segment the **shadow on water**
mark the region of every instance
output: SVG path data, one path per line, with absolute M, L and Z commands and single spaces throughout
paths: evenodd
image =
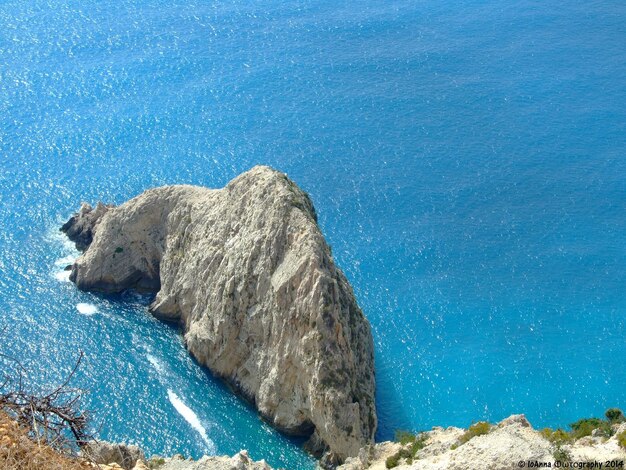
M 215 374 L 207 367 L 198 361 L 194 355 L 187 349 L 185 349 L 193 365 L 201 371 L 204 378 L 215 387 L 220 392 L 229 396 L 234 396 L 245 411 L 246 412 L 256 416 L 259 420 L 271 427 L 281 439 L 301 449 L 311 435 L 299 436 L 290 435 L 276 428 L 264 417 L 256 409 L 253 397 L 248 397 L 235 386 L 220 376 Z M 136 305 L 143 307 L 147 309 L 156 297 L 156 293 L 138 292 L 132 289 L 128 289 L 118 293 L 91 293 L 97 298 L 122 307 Z M 155 317 L 158 322 L 177 335 L 181 340 L 182 344 L 185 344 L 183 327 L 179 321 L 171 321 Z
M 406 407 L 401 395 L 394 387 L 381 387 L 381 383 L 386 382 L 394 382 L 394 377 L 398 372 L 397 368 L 382 365 L 382 360 L 375 356 L 376 390 L 376 411 L 378 419 L 378 425 L 375 437 L 375 442 L 380 442 L 394 439 L 396 430 L 405 430 L 417 433 L 427 429 L 414 429 L 415 427 L 406 411 Z M 388 423 L 395 423 L 389 427 Z
M 289 435 L 276 428 L 273 427 L 270 422 L 263 417 L 257 410 L 253 401 L 249 399 L 235 387 L 214 373 L 205 366 L 198 362 L 196 358 L 190 353 L 190 356 L 193 364 L 200 368 L 200 369 L 209 381 L 217 385 L 218 389 L 223 392 L 234 395 L 245 410 L 257 416 L 259 420 L 272 427 L 281 437 L 283 439 L 301 448 L 303 446 L 310 436 L 295 436 Z
M 138 292 L 132 289 L 128 289 L 118 293 L 108 293 L 90 292 L 94 296 L 114 304 L 125 305 L 132 304 L 136 304 L 147 307 L 153 302 L 157 293 Z

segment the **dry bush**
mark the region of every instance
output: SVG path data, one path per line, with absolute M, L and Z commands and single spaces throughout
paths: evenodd
M 70 387 L 69 383 L 79 366 L 83 356 L 82 351 L 73 369 L 65 381 L 48 392 L 41 393 L 30 390 L 26 386 L 28 373 L 18 359 L 0 352 L 0 470 L 18 470 L 93 469 L 94 466 L 78 456 L 80 449 L 94 438 L 89 431 L 89 415 L 80 409 L 80 401 L 86 392 L 81 389 Z M 5 331 L 0 331 L 1 336 Z
M 75 452 L 86 443 L 94 438 L 88 431 L 89 415 L 80 409 L 79 403 L 85 393 L 83 389 L 73 388 L 68 385 L 79 366 L 83 356 L 82 351 L 72 371 L 63 383 L 47 393 L 35 393 L 24 386 L 26 371 L 19 361 L 0 352 L 0 358 L 13 363 L 15 367 L 13 374 L 4 372 L 5 380 L 0 386 L 0 409 L 16 420 L 20 426 L 28 430 L 30 437 L 38 442 L 44 442 L 59 452 L 71 454 Z
M 59 453 L 44 443 L 38 443 L 31 438 L 27 429 L 21 428 L 17 422 L 4 412 L 0 410 L 0 470 L 94 470 L 93 466 L 86 461 Z

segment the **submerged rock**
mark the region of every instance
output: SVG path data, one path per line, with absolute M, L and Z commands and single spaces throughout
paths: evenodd
M 308 436 L 307 448 L 332 464 L 356 455 L 361 447 L 372 442 L 376 426 L 373 344 L 370 328 L 343 273 L 336 266 L 318 226 L 315 210 L 308 196 L 283 174 L 260 165 L 236 178 L 221 190 L 190 186 L 168 186 L 149 190 L 119 207 L 102 209 L 97 217 L 83 207 L 65 233 L 76 233 L 86 250 L 73 266 L 70 278 L 80 289 L 115 293 L 130 288 L 158 293 L 150 309 L 157 317 L 182 323 L 185 343 L 192 355 L 254 404 L 264 418 L 280 430 L 293 435 Z

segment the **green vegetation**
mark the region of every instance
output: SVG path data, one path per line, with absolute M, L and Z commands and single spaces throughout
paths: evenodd
M 401 459 L 405 459 L 407 464 L 411 464 L 417 457 L 418 452 L 425 447 L 426 435 L 422 433 L 416 434 L 406 431 L 400 430 L 396 432 L 395 440 L 404 446 L 404 447 L 394 454 L 386 459 L 385 466 L 389 469 L 393 468 L 399 465 Z
M 491 424 L 485 421 L 481 421 L 474 424 L 470 426 L 468 430 L 459 438 L 459 445 L 463 445 L 474 437 L 487 434 L 491 431 Z
M 583 437 L 590 436 L 597 429 L 600 435 L 607 437 L 613 436 L 613 432 L 612 426 L 626 421 L 622 411 L 617 408 L 610 408 L 605 412 L 606 420 L 595 418 L 584 418 L 570 424 L 571 431 L 565 431 L 561 429 L 553 430 L 549 428 L 542 429 L 541 434 L 548 440 L 556 444 L 560 444 L 579 439 Z
M 124 251 L 123 247 L 119 247 L 119 246 L 115 249 L 115 253 L 120 253 Z
M 399 464 L 400 457 L 400 453 L 399 452 L 395 454 L 394 454 L 386 459 L 385 464 L 387 469 L 396 468 Z
M 542 436 L 551 442 L 557 444 L 557 445 L 569 442 L 573 439 L 570 433 L 562 429 L 553 430 L 549 428 L 544 428 L 541 432 Z
M 415 442 L 417 438 L 417 435 L 411 432 L 403 430 L 397 430 L 395 434 L 395 441 L 403 445 L 404 445 Z
M 571 435 L 574 440 L 587 436 L 590 436 L 594 430 L 598 429 L 604 437 L 609 437 L 612 435 L 611 424 L 607 421 L 596 418 L 583 418 L 569 425 L 572 429 Z
M 612 424 L 616 424 L 621 423 L 626 421 L 626 419 L 622 411 L 618 408 L 610 408 L 605 412 L 605 416 L 607 420 L 608 421 Z
M 164 458 L 160 457 L 153 457 L 149 460 L 148 464 L 149 468 L 154 469 L 159 467 L 165 464 L 165 462 Z
M 549 428 L 545 428 L 539 432 L 544 438 L 554 444 L 553 456 L 556 462 L 563 464 L 571 462 L 572 457 L 569 451 L 562 446 L 583 437 L 592 435 L 594 431 L 598 430 L 601 436 L 610 437 L 614 432 L 613 428 L 615 424 L 626 422 L 626 418 L 621 410 L 617 408 L 610 408 L 605 413 L 606 420 L 595 418 L 584 418 L 570 424 L 571 431 L 560 429 L 553 430 Z M 395 441 L 403 445 L 402 449 L 387 458 L 385 463 L 387 469 L 396 468 L 404 458 L 406 464 L 411 464 L 418 454 L 419 450 L 425 447 L 426 436 L 424 433 L 416 434 L 406 431 L 398 430 L 395 436 Z M 483 421 L 472 424 L 451 449 L 455 449 L 466 443 L 474 437 L 487 434 L 491 431 L 492 427 L 488 422 Z M 617 441 L 622 448 L 626 449 L 626 430 L 617 435 Z
M 566 450 L 562 448 L 560 443 L 558 444 L 557 444 L 553 453 L 553 456 L 556 462 L 563 464 L 571 462 L 572 458 L 571 454 Z

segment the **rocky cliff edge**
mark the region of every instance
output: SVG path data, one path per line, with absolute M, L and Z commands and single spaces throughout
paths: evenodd
M 495 425 L 481 423 L 468 429 L 435 427 L 431 430 L 414 436 L 414 440 L 406 439 L 404 443 L 387 441 L 364 447 L 357 457 L 349 459 L 336 470 L 383 470 L 387 469 L 436 470 L 473 470 L 477 469 L 506 470 L 517 468 L 623 468 L 626 463 L 626 423 L 615 423 L 608 435 L 606 430 L 595 429 L 591 435 L 575 439 L 559 440 L 560 432 L 550 432 L 535 430 L 523 415 L 513 415 Z

